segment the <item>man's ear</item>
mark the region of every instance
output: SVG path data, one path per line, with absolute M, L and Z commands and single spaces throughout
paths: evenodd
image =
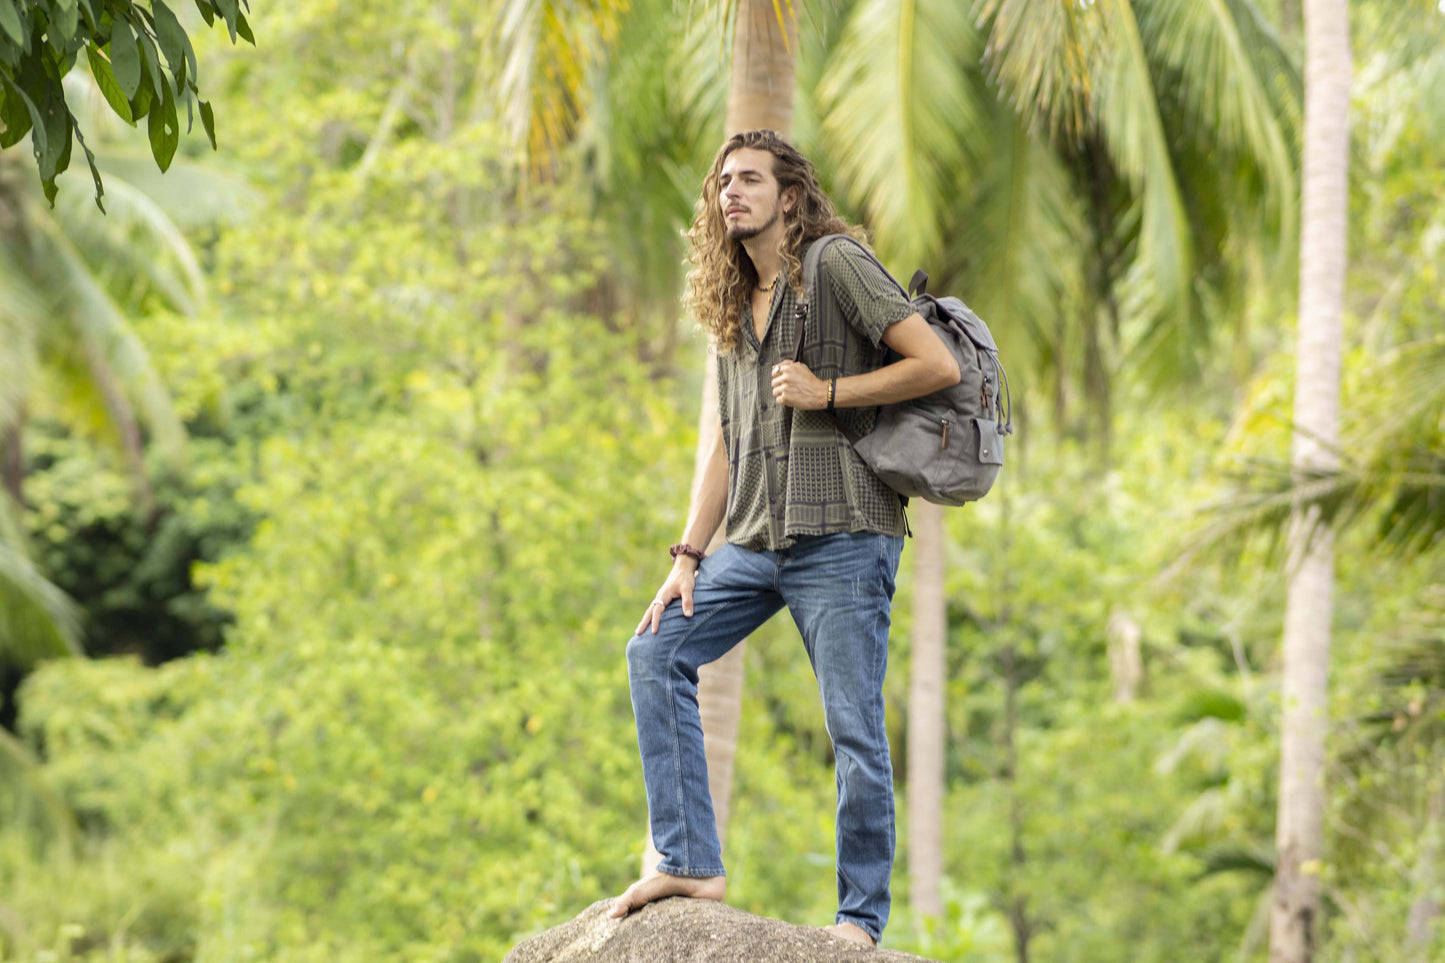
M 792 213 L 797 205 L 800 194 L 800 187 L 793 185 L 785 189 L 782 194 L 782 199 L 783 209 L 785 213 Z

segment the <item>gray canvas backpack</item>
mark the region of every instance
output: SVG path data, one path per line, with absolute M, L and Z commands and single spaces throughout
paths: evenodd
M 926 293 L 927 275 L 921 270 L 915 273 L 907 293 L 914 307 L 946 345 L 960 367 L 960 383 L 910 401 L 880 407 L 874 428 L 864 435 L 838 427 L 876 476 L 906 500 L 916 496 L 937 505 L 956 506 L 982 498 L 990 489 L 1003 464 L 1003 437 L 1013 433 L 1007 378 L 995 343 L 985 323 L 957 297 L 936 297 Z M 795 359 L 802 360 L 803 331 L 811 313 L 816 324 L 825 324 L 830 316 L 845 324 L 835 311 L 822 310 L 818 281 L 819 263 L 825 249 L 833 243 L 852 243 L 871 256 L 864 246 L 844 235 L 830 235 L 813 242 L 803 265 L 804 295 L 798 306 L 799 338 Z

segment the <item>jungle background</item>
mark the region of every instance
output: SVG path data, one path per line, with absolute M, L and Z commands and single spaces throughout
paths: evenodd
M 746 3 L 295 0 L 249 10 L 253 47 L 181 9 L 215 121 L 181 133 L 162 175 L 154 136 L 127 124 L 83 57 L 63 88 L 104 181 L 104 215 L 85 167 L 61 174 L 52 210 L 25 142 L 0 153 L 0 417 L 5 485 L 0 537 L 0 961 L 497 960 L 515 943 L 626 887 L 640 867 L 646 815 L 622 653 L 685 517 L 706 378 L 706 343 L 680 309 L 684 229 L 728 112 L 730 66 Z M 1337 537 L 1323 857 L 1306 868 L 1322 885 L 1319 960 L 1443 960 L 1445 801 L 1445 297 L 1445 6 L 1421 0 L 1355 0 L 1340 471 L 1304 486 L 1290 474 L 1304 49 L 1298 1 L 837 0 L 796 6 L 793 138 L 901 279 L 920 266 L 991 322 L 1011 377 L 1015 427 L 1004 476 L 982 503 L 942 513 L 944 773 L 937 911 L 916 906 L 907 812 L 917 552 L 904 551 L 887 694 L 902 819 L 890 947 L 955 961 L 1234 961 L 1266 958 L 1279 771 L 1281 641 L 1291 499 L 1312 498 Z M 780 617 L 747 644 L 726 850 L 733 906 L 802 923 L 832 922 L 832 755 L 795 629 Z

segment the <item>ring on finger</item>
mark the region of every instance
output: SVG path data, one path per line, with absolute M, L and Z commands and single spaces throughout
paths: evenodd
M 664 607 L 667 604 L 660 599 L 655 599 L 650 603 L 649 608 L 656 605 L 660 605 Z

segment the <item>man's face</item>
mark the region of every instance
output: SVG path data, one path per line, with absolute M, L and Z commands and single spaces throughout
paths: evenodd
M 769 151 L 741 147 L 727 156 L 719 179 L 720 189 L 719 199 L 729 240 L 744 241 L 759 236 L 779 223 L 786 201 L 780 194 L 779 184 L 773 173 L 774 156 Z

